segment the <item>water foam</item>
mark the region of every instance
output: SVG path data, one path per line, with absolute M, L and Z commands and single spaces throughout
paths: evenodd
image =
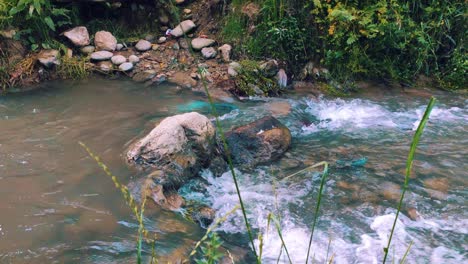
M 345 100 L 341 99 L 328 100 L 321 97 L 318 101 L 314 100 L 305 100 L 306 107 L 306 112 L 317 119 L 317 121 L 302 127 L 303 133 L 314 133 L 323 130 L 357 130 L 367 128 L 391 128 L 410 129 L 415 130 L 419 124 L 419 121 L 424 113 L 425 105 L 410 109 L 404 109 L 392 110 L 390 106 L 368 100 L 358 99 Z M 449 107 L 439 103 L 433 110 L 431 114 L 431 120 L 435 120 L 439 122 L 449 122 L 468 121 L 468 111 L 467 107 L 462 108 L 458 107 Z

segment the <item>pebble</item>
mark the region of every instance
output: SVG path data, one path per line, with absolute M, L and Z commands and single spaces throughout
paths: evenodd
M 135 64 L 139 62 L 141 60 L 137 57 L 139 56 L 134 55 L 130 55 L 129 58 L 129 62 L 133 64 Z
M 201 52 L 204 58 L 206 59 L 210 59 L 215 58 L 217 54 L 216 50 L 212 47 L 207 47 L 203 48 Z
M 146 40 L 139 40 L 135 46 L 135 49 L 142 52 L 145 51 L 150 50 L 152 46 L 150 42 Z
M 83 53 L 86 54 L 90 54 L 94 52 L 95 51 L 95 47 L 90 45 L 83 47 L 79 50 Z
M 112 57 L 111 60 L 114 65 L 119 65 L 126 62 L 126 58 L 124 56 L 120 55 L 116 55 Z
M 113 55 L 113 53 L 108 51 L 96 51 L 98 52 L 93 52 L 91 55 L 91 59 L 94 60 L 98 61 L 109 60 Z
M 158 44 L 162 44 L 162 43 L 166 42 L 167 38 L 163 36 L 158 39 Z
M 194 50 L 200 50 L 206 47 L 213 46 L 211 45 L 215 44 L 215 40 L 206 38 L 194 38 L 191 43 Z
M 128 71 L 132 69 L 133 69 L 133 64 L 130 62 L 126 62 L 122 64 L 119 67 L 120 70 L 123 71 Z

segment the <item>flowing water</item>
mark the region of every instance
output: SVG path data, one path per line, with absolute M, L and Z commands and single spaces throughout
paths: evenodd
M 135 261 L 137 223 L 110 180 L 76 143 L 83 140 L 106 163 L 122 182 L 130 182 L 142 175 L 125 164 L 123 154 L 131 141 L 149 131 L 153 123 L 167 116 L 194 109 L 209 114 L 204 96 L 166 86 L 147 88 L 129 81 L 98 80 L 78 84 L 62 82 L 44 84 L 44 88 L 31 92 L 0 97 L 0 263 L 131 263 Z M 333 258 L 335 263 L 381 263 L 403 181 L 405 164 L 411 138 L 428 100 L 385 91 L 356 98 L 342 99 L 315 98 L 297 95 L 286 98 L 217 104 L 224 128 L 228 129 L 272 113 L 292 130 L 293 140 L 291 148 L 282 160 L 248 171 L 238 171 L 241 189 L 254 230 L 263 233 L 263 263 L 289 263 L 275 229 L 267 229 L 267 216 L 270 211 L 279 219 L 284 239 L 293 263 L 304 263 L 321 174 L 317 172 L 308 172 L 285 178 L 290 174 L 320 161 L 327 161 L 331 164 L 329 177 L 325 186 L 320 218 L 314 236 L 311 256 L 318 264 Z M 467 170 L 468 142 L 468 99 L 441 93 L 417 152 L 412 177 L 390 250 L 390 259 L 400 260 L 412 242 L 407 263 L 462 263 L 468 260 Z M 163 260 L 184 252 L 203 236 L 204 230 L 175 213 L 152 208 L 147 209 L 146 226 L 158 235 L 156 250 Z M 216 209 L 220 217 L 238 203 L 231 176 L 228 172 L 216 179 L 208 170 L 200 174 L 208 184 L 206 192 L 198 192 L 188 185 L 179 191 L 188 199 L 202 200 Z M 234 254 L 248 247 L 241 214 L 232 215 L 217 229 L 225 241 L 225 246 Z M 253 263 L 248 255 L 240 262 Z

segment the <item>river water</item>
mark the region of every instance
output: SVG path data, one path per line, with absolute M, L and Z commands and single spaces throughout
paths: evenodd
M 205 98 L 201 95 L 167 86 L 148 88 L 130 81 L 97 79 L 79 83 L 57 82 L 44 84 L 42 88 L 31 92 L 0 97 L 0 263 L 135 263 L 136 221 L 109 179 L 78 145 L 78 140 L 86 143 L 111 169 L 123 183 L 131 182 L 142 175 L 125 164 L 123 155 L 130 142 L 148 132 L 154 122 L 171 115 L 193 110 L 209 114 Z M 293 135 L 292 147 L 282 160 L 247 171 L 238 171 L 240 186 L 255 233 L 263 233 L 263 263 L 289 263 L 275 228 L 267 229 L 267 214 L 273 212 L 279 220 L 286 246 L 293 262 L 304 264 L 321 174 L 317 172 L 307 172 L 286 178 L 290 174 L 320 161 L 330 162 L 330 174 L 326 183 L 311 255 L 317 264 L 333 258 L 334 263 L 380 263 L 395 213 L 403 178 L 406 159 L 411 139 L 428 99 L 389 91 L 380 91 L 345 99 L 321 98 L 297 94 L 282 98 L 218 104 L 223 127 L 227 129 L 272 114 L 289 127 Z M 400 260 L 412 242 L 407 263 L 460 263 L 468 261 L 467 166 L 468 146 L 468 100 L 460 96 L 441 93 L 419 146 L 413 172 L 390 252 L 390 259 Z M 156 248 L 162 262 L 187 251 L 202 237 L 205 231 L 178 213 L 164 211 L 154 207 L 148 209 L 146 226 L 158 236 Z M 180 191 L 187 198 L 209 203 L 221 217 L 238 203 L 231 175 L 227 172 L 221 177 L 215 179 L 209 171 L 203 171 L 200 176 L 208 183 L 207 192 L 198 192 L 187 187 Z M 237 211 L 217 228 L 226 248 L 234 254 L 247 251 L 248 245 L 241 215 Z M 251 256 L 246 256 L 238 263 L 252 263 Z

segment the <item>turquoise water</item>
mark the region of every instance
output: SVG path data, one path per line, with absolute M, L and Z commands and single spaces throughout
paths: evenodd
M 0 263 L 132 263 L 135 259 L 136 221 L 109 179 L 76 143 L 82 141 L 89 145 L 124 183 L 133 182 L 142 175 L 125 164 L 123 154 L 130 143 L 150 130 L 155 122 L 167 116 L 195 110 L 208 115 L 210 111 L 204 96 L 169 86 L 147 88 L 129 81 L 96 80 L 78 83 L 60 82 L 44 84 L 42 89 L 22 94 L 15 94 L 0 98 Z M 225 130 L 272 113 L 292 130 L 293 144 L 284 158 L 267 166 L 261 166 L 252 171 L 239 172 L 241 188 L 255 232 L 263 232 L 265 239 L 263 263 L 276 263 L 281 244 L 274 230 L 267 230 L 267 213 L 271 211 L 280 217 L 285 241 L 294 263 L 305 263 L 306 245 L 308 241 L 320 176 L 317 172 L 305 173 L 283 180 L 288 175 L 320 161 L 329 161 L 331 167 L 311 255 L 320 263 L 333 256 L 335 263 L 379 263 L 395 211 L 411 137 L 428 100 L 387 91 L 346 99 L 314 98 L 300 95 L 266 100 L 258 99 L 245 103 L 216 102 Z M 458 263 L 467 261 L 468 216 L 466 212 L 467 182 L 467 98 L 441 93 L 437 96 L 440 101 L 434 110 L 418 151 L 404 211 L 398 223 L 391 255 L 401 259 L 410 241 L 414 242 L 407 263 Z M 184 254 L 202 237 L 205 231 L 195 224 L 187 221 L 179 214 L 152 207 L 147 210 L 146 226 L 158 235 L 157 249 L 162 262 Z M 208 186 L 206 192 L 187 191 L 182 193 L 187 197 L 205 201 L 215 208 L 220 217 L 238 203 L 230 173 L 214 179 L 208 170 L 200 174 Z M 239 257 L 249 251 L 241 215 L 236 213 L 218 228 L 227 249 Z M 420 214 L 416 221 L 410 218 L 410 212 Z M 238 263 L 252 263 L 248 255 Z M 288 263 L 283 253 L 279 263 Z

